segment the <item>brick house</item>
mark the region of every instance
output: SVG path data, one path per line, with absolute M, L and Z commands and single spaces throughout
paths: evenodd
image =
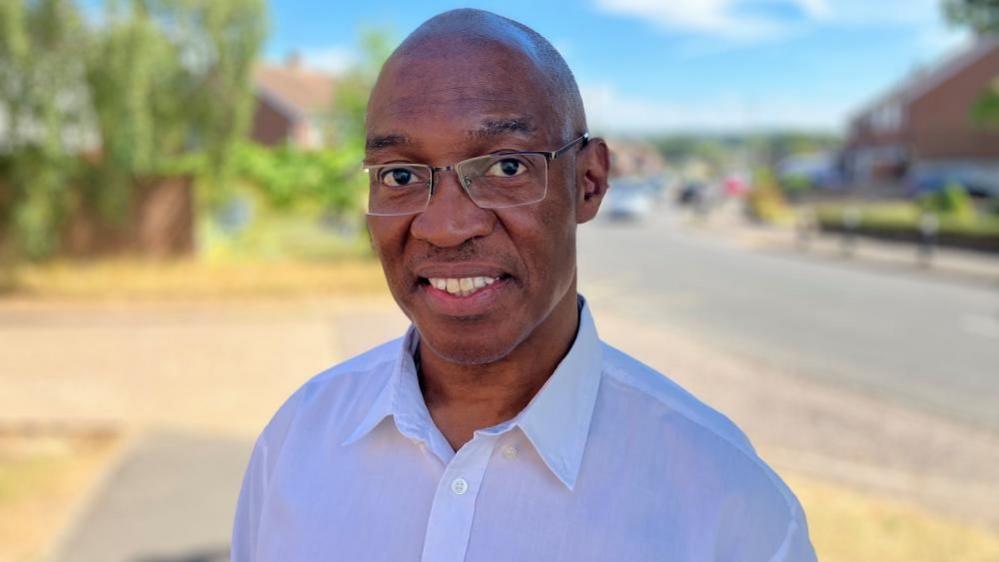
M 317 148 L 327 144 L 329 132 L 329 113 L 332 102 L 335 82 L 333 76 L 302 67 L 300 57 L 291 56 L 281 65 L 262 63 L 255 68 L 253 80 L 255 105 L 250 138 L 264 145 L 275 145 L 287 142 L 302 148 Z
M 848 136 L 842 156 L 844 171 L 855 184 L 866 185 L 904 182 L 911 187 L 920 188 L 946 181 L 985 184 L 985 190 L 999 194 L 999 128 L 987 128 L 975 123 L 971 116 L 971 109 L 980 97 L 999 77 L 999 37 L 982 37 L 966 49 L 936 66 L 913 74 L 857 114 L 850 123 Z

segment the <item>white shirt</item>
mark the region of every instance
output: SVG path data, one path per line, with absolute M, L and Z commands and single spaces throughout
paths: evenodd
M 276 414 L 256 443 L 242 487 L 233 534 L 233 562 L 378 561 L 394 562 L 779 561 L 815 561 L 804 515 L 794 495 L 754 451 L 744 434 L 724 417 L 657 372 L 599 340 L 589 311 L 583 302 L 577 336 L 570 351 L 528 406 L 510 421 L 477 432 L 456 453 L 432 421 L 422 397 L 412 356 L 420 338 L 416 330 L 320 374 L 299 389 Z

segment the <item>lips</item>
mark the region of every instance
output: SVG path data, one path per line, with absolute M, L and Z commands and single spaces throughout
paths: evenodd
M 484 314 L 496 308 L 501 297 L 509 291 L 513 277 L 495 265 L 462 263 L 458 264 L 438 264 L 417 268 L 417 285 L 420 293 L 431 310 L 449 316 L 468 316 Z
M 458 296 L 469 296 L 487 287 L 500 280 L 500 277 L 475 276 L 473 277 L 432 277 L 427 279 L 428 283 L 436 289 Z

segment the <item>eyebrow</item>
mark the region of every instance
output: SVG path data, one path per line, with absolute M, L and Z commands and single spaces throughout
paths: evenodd
M 491 120 L 486 120 L 476 129 L 469 132 L 467 136 L 478 139 L 495 137 L 513 133 L 526 135 L 535 132 L 537 128 L 529 117 L 516 117 L 507 119 Z M 377 151 L 412 144 L 412 140 L 407 135 L 396 133 L 385 134 L 366 139 L 365 148 L 370 151 Z
M 479 128 L 470 132 L 469 136 L 476 138 L 494 137 L 512 133 L 517 134 L 529 134 L 536 131 L 536 127 L 531 119 L 526 117 L 511 118 L 498 120 L 488 120 L 483 122 Z
M 412 143 L 408 136 L 400 134 L 388 134 L 379 136 L 371 137 L 366 140 L 366 149 L 371 150 L 381 150 L 402 145 L 408 145 Z

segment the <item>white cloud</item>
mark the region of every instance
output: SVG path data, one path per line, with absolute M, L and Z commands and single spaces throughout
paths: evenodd
M 940 0 L 830 0 L 830 9 L 826 19 L 836 23 L 851 25 L 893 24 L 900 25 L 918 25 L 939 22 L 942 18 Z
M 896 25 L 924 28 L 941 25 L 940 0 L 770 0 L 766 2 L 756 0 L 594 0 L 596 7 L 604 12 L 643 19 L 665 30 L 687 33 L 740 42 L 752 42 L 781 38 L 803 27 L 820 24 L 837 26 Z M 799 17 L 791 19 L 783 18 L 760 9 L 769 6 L 796 9 Z
M 918 38 L 922 56 L 931 62 L 940 56 L 945 56 L 967 48 L 974 42 L 974 34 L 967 29 L 958 29 L 941 24 L 936 26 L 929 26 L 919 32 Z
M 614 86 L 608 83 L 582 84 L 581 89 L 591 130 L 598 132 L 625 133 L 681 132 L 740 132 L 761 130 L 789 129 L 835 131 L 842 128 L 848 115 L 856 106 L 857 100 L 829 102 L 809 101 L 787 96 L 771 96 L 764 100 L 748 98 L 735 92 L 711 99 L 704 99 L 691 103 L 642 99 L 621 94 Z
M 744 0 L 695 0 L 675 1 L 653 0 L 596 0 L 596 6 L 607 12 L 645 19 L 666 30 L 699 33 L 734 40 L 754 40 L 767 39 L 783 35 L 791 28 L 790 23 L 758 13 L 752 15 L 739 11 L 751 3 Z M 827 17 L 830 10 L 826 0 L 785 0 L 785 4 L 798 9 L 808 19 Z
M 358 62 L 358 56 L 355 50 L 351 48 L 342 46 L 326 46 L 328 47 L 309 48 L 301 49 L 300 52 L 304 66 L 318 70 L 329 72 L 335 74 L 339 74 L 349 69 Z

